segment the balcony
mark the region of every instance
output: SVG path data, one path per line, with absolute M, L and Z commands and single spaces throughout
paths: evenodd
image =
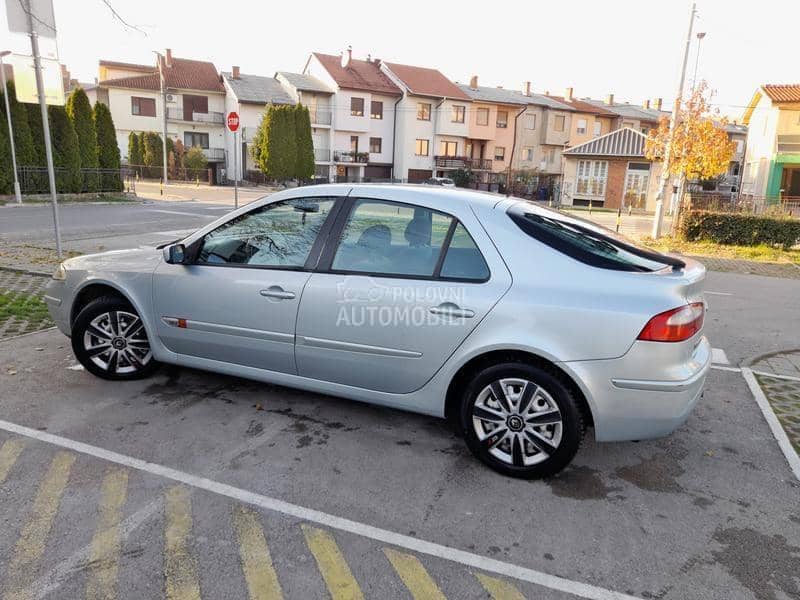
M 476 171 L 492 170 L 492 159 L 482 159 L 459 156 L 435 156 L 435 167 L 443 169 L 468 169 Z
M 310 117 L 310 121 L 312 125 L 331 125 L 332 119 L 332 115 L 331 111 L 325 110 L 309 110 Z
M 202 148 L 203 153 L 209 161 L 221 161 L 225 159 L 225 150 L 222 148 Z
M 369 154 L 365 152 L 346 152 L 334 151 L 333 156 L 334 162 L 347 163 L 368 163 Z
M 314 148 L 314 154 L 315 162 L 329 162 L 331 159 L 331 153 L 329 149 L 318 148 Z
M 204 123 L 210 124 L 221 125 L 225 123 L 225 117 L 224 113 L 218 112 L 209 112 L 205 113 L 193 112 L 186 112 L 181 108 L 177 108 L 167 107 L 167 119 L 173 121 L 178 121 Z

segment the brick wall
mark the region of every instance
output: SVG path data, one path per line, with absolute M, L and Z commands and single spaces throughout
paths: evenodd
M 608 175 L 604 205 L 604 208 L 616 208 L 620 207 L 624 193 L 624 189 L 628 160 L 609 160 Z

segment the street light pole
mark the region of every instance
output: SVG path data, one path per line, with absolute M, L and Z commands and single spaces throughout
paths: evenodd
M 696 3 L 692 2 L 690 16 L 679 83 L 670 121 L 669 135 L 663 158 L 659 190 L 656 203 L 652 232 L 653 239 L 660 238 L 663 221 L 664 199 L 667 193 L 670 182 L 669 169 L 673 144 L 681 107 L 688 59 L 689 55 L 694 20 L 697 14 Z
M 14 175 L 14 186 L 15 198 L 18 205 L 22 203 L 20 186 L 18 178 L 15 146 L 8 94 L 3 58 L 12 53 L 9 51 L 0 52 L 0 78 L 2 81 L 2 89 L 5 102 L 5 108 L 7 119 L 10 142 L 12 160 L 12 164 Z
M 697 85 L 697 76 L 700 54 L 702 41 L 707 34 L 704 32 L 698 32 L 696 35 L 698 41 L 696 53 L 696 60 L 695 64 L 693 77 L 692 90 L 696 89 Z

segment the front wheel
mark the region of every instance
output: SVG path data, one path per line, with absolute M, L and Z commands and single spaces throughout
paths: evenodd
M 488 367 L 477 373 L 467 386 L 462 401 L 460 426 L 468 447 L 477 458 L 498 472 L 518 478 L 532 479 L 550 476 L 560 471 L 569 464 L 580 447 L 585 427 L 580 410 L 572 392 L 558 374 L 526 363 L 505 363 Z
M 126 380 L 139 379 L 150 375 L 157 366 L 157 362 L 153 359 L 150 344 L 141 318 L 129 303 L 119 297 L 102 297 L 92 301 L 82 309 L 75 320 L 72 330 L 71 340 L 74 353 L 81 364 L 91 373 L 102 378 L 112 380 Z

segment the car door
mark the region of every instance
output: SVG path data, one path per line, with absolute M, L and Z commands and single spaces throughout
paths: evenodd
M 295 321 L 300 298 L 319 253 L 326 229 L 337 205 L 337 199 L 330 197 L 307 197 L 270 203 L 238 216 L 209 232 L 190 246 L 191 264 L 160 264 L 154 272 L 154 307 L 157 318 L 157 333 L 166 347 L 176 353 L 292 374 L 296 373 L 294 354 Z
M 308 280 L 299 309 L 295 352 L 300 376 L 392 393 L 409 393 L 424 385 L 509 288 L 511 276 L 471 210 L 466 205 L 462 220 L 425 206 L 362 198 L 349 200 L 338 217 L 318 270 Z

